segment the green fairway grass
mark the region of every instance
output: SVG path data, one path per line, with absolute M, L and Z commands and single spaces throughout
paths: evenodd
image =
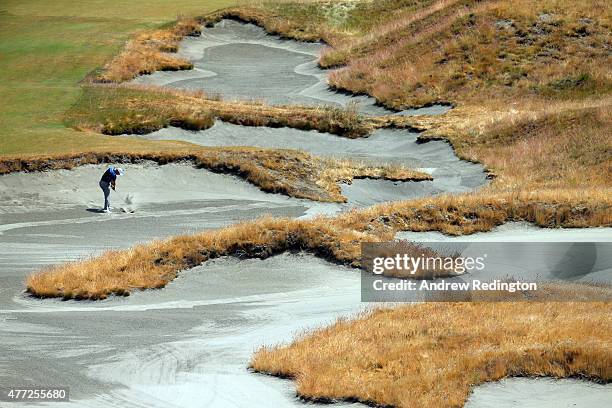
M 180 14 L 201 14 L 234 4 L 236 0 L 181 0 L 177 1 L 149 0 L 121 1 L 117 0 L 49 1 L 19 0 L 4 0 L 0 5 L 0 131 L 0 155 L 10 155 L 71 152 L 106 148 L 163 148 L 165 143 L 151 143 L 136 139 L 119 139 L 95 134 L 79 132 L 64 126 L 64 114 L 78 98 L 81 91 L 79 83 L 89 72 L 100 67 L 115 53 L 120 49 L 129 36 L 138 31 L 157 27 L 174 20 Z

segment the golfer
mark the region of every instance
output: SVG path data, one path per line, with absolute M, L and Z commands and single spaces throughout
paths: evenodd
M 116 181 L 117 177 L 125 174 L 123 169 L 111 166 L 105 172 L 100 180 L 99 184 L 104 194 L 104 207 L 102 211 L 106 213 L 111 213 L 110 200 L 109 202 L 110 189 L 111 187 L 114 191 L 116 187 Z

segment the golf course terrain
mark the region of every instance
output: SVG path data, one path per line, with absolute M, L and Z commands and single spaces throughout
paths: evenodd
M 612 400 L 612 252 L 612 219 L 612 5 L 600 0 L 449 0 L 97 1 L 6 1 L 0 5 L 0 314 L 0 389 L 27 387 L 69 387 L 71 398 L 56 405 L 97 407 L 298 406 L 314 401 L 347 406 L 424 407 L 608 406 Z M 464 238 L 476 242 L 523 242 L 528 249 L 542 242 L 579 243 L 571 251 L 592 257 L 588 267 L 579 263 L 566 282 L 544 285 L 548 297 L 494 301 L 472 297 L 471 301 L 380 304 L 362 302 L 362 244 L 398 241 L 456 242 Z M 111 165 L 125 169 L 110 197 L 113 212 L 101 213 L 100 175 Z M 507 277 L 528 257 L 508 260 Z

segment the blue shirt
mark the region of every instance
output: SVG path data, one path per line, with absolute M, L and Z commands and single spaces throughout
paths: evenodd
M 117 177 L 117 175 L 114 168 L 111 166 L 106 170 L 101 179 L 101 181 L 108 182 L 106 183 L 111 183 L 115 181 Z

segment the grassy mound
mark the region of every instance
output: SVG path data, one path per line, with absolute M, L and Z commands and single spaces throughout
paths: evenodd
M 227 102 L 215 95 L 211 96 L 202 91 L 194 91 L 174 90 L 151 86 L 121 85 L 84 86 L 82 94 L 66 115 L 65 123 L 72 128 L 109 134 L 145 134 L 169 126 L 175 126 L 190 130 L 201 130 L 211 127 L 216 119 L 235 124 L 249 126 L 288 127 L 305 130 L 315 130 L 350 138 L 364 137 L 370 134 L 377 124 L 357 113 L 355 105 L 344 108 L 328 106 L 272 106 L 257 102 Z
M 262 348 L 254 356 L 250 365 L 256 371 L 296 378 L 298 396 L 306 399 L 324 402 L 336 400 L 356 400 L 379 406 L 438 408 L 463 406 L 473 386 L 511 376 L 526 376 L 579 377 L 604 382 L 612 381 L 612 356 L 607 333 L 612 329 L 612 321 L 607 303 L 509 303 L 430 303 L 376 311 L 353 321 L 341 320 L 327 328 L 303 335 L 287 346 Z

